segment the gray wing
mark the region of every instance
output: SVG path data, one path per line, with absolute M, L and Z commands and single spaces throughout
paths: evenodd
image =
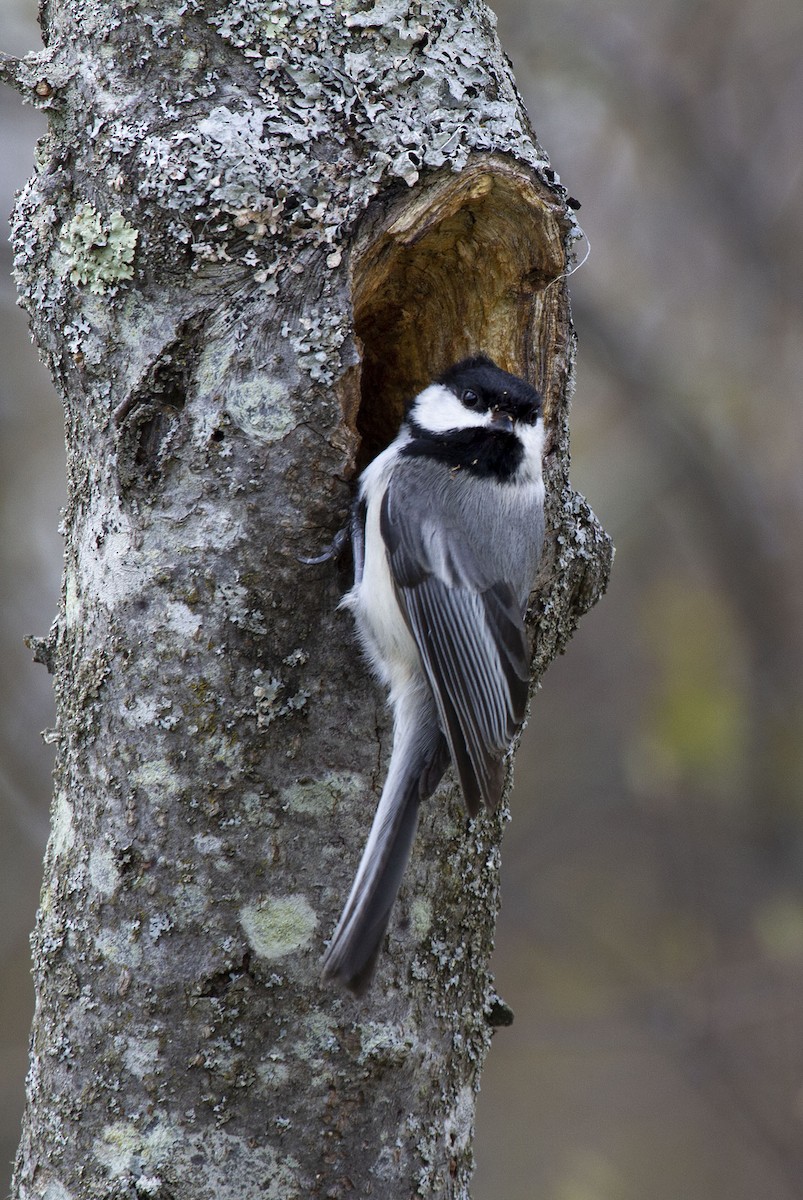
M 402 610 L 418 647 L 435 700 L 469 813 L 475 816 L 483 802 L 491 809 L 500 801 L 503 784 L 502 758 L 525 715 L 529 674 L 529 651 L 520 604 L 510 584 L 495 576 L 492 546 L 484 556 L 472 545 L 449 510 L 436 511 L 416 496 L 415 490 L 391 483 L 382 500 L 381 529 Z

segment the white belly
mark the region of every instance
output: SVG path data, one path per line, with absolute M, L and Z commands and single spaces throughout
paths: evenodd
M 354 613 L 358 633 L 376 674 L 390 690 L 389 698 L 392 705 L 414 677 L 421 677 L 423 670 L 418 651 L 399 606 L 388 564 L 386 551 L 380 529 L 381 506 L 386 486 L 390 455 L 387 451 L 372 462 L 364 474 L 362 492 L 367 507 L 365 526 L 365 553 L 363 577 L 343 598 L 342 604 Z

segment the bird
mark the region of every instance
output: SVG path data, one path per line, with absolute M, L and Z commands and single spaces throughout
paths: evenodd
M 530 675 L 530 652 L 524 618 L 544 545 L 544 486 L 542 466 L 545 438 L 542 399 L 537 389 L 481 353 L 452 364 L 411 400 L 396 438 L 361 472 L 351 523 L 355 581 L 340 603 L 353 615 L 359 640 L 375 675 L 386 689 L 393 716 L 393 746 L 386 779 L 348 899 L 322 958 L 323 979 L 337 981 L 359 997 L 369 988 L 415 836 L 420 807 L 433 793 L 450 763 L 454 766 L 469 817 L 499 807 L 505 781 L 504 758 L 525 717 Z

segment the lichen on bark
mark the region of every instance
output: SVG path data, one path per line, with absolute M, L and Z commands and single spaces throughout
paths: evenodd
M 53 825 L 34 949 L 37 994 L 27 1108 L 14 1188 L 20 1198 L 171 1197 L 468 1196 L 474 1100 L 495 1000 L 487 966 L 496 908 L 502 814 L 467 823 L 451 782 L 428 805 L 373 993 L 360 1003 L 319 984 L 318 957 L 345 895 L 387 761 L 389 720 L 337 605 L 345 572 L 300 564 L 344 522 L 357 465 L 392 436 L 404 398 L 461 353 L 484 349 L 543 388 L 549 430 L 550 533 L 532 609 L 539 674 L 604 587 L 611 554 L 607 539 L 568 481 L 568 424 L 573 348 L 565 275 L 577 227 L 560 184 L 532 133 L 485 4 L 405 0 L 259 3 L 44 0 L 45 50 L 1 71 L 51 116 L 34 177 L 19 198 L 13 223 L 20 292 L 65 407 L 69 477 L 63 601 L 44 656 L 54 669 L 59 718 Z

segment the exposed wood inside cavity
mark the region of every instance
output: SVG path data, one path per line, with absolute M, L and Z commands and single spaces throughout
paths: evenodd
M 407 401 L 442 369 L 470 353 L 485 352 L 506 369 L 529 378 L 544 392 L 548 417 L 553 383 L 552 350 L 557 326 L 568 328 L 569 316 L 565 288 L 555 282 L 565 271 L 565 208 L 535 175 L 506 160 L 484 158 L 456 175 L 446 175 L 414 191 L 377 220 L 368 221 L 352 260 L 355 329 L 362 347 L 361 398 L 356 425 L 362 440 L 360 460 L 365 463 L 395 435 Z

